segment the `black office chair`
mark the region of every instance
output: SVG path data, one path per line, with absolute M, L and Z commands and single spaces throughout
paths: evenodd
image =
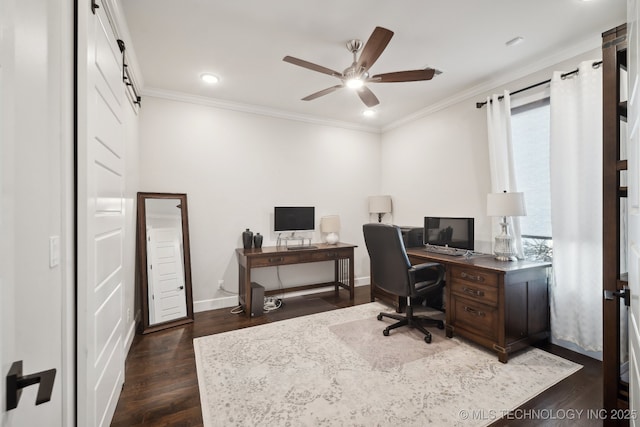
M 425 336 L 424 341 L 429 344 L 432 339 L 431 333 L 425 329 L 423 325 L 434 325 L 441 329 L 445 328 L 443 321 L 429 318 L 424 316 L 414 316 L 411 302 L 412 298 L 426 297 L 437 292 L 442 292 L 444 275 L 444 268 L 441 264 L 432 262 L 412 266 L 407 255 L 399 227 L 386 224 L 372 223 L 363 225 L 364 238 L 371 262 L 371 279 L 377 287 L 407 300 L 406 315 L 382 312 L 377 317 L 379 321 L 385 316 L 399 321 L 383 329 L 383 335 L 388 336 L 391 330 L 405 325 L 420 330 Z

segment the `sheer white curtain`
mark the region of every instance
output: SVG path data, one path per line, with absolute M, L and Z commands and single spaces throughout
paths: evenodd
M 550 100 L 551 114 L 550 156 L 552 229 L 553 245 L 553 279 L 551 287 L 551 315 L 552 337 L 573 343 L 588 351 L 602 351 L 602 74 L 601 69 L 592 67 L 593 61 L 580 63 L 577 74 L 563 79 L 560 72 L 555 72 L 552 79 Z
M 487 119 L 491 180 L 491 192 L 496 193 L 505 191 L 510 192 L 516 192 L 517 188 L 514 167 L 512 142 L 510 94 L 507 90 L 501 95 L 495 94 L 487 98 Z M 511 217 L 510 222 L 510 233 L 513 237 L 515 250 L 518 258 L 523 258 L 523 253 L 520 228 L 520 221 L 518 217 Z M 499 234 L 499 218 L 494 218 L 492 225 L 492 236 Z M 498 98 L 502 96 L 502 101 Z

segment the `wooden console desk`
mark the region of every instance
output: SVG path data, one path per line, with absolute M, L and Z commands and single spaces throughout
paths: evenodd
M 500 362 L 507 363 L 509 353 L 523 348 L 534 342 L 548 338 L 550 334 L 548 288 L 548 270 L 552 263 L 524 261 L 504 262 L 495 260 L 493 255 L 476 255 L 468 258 L 463 256 L 456 257 L 427 252 L 421 248 L 408 248 L 407 253 L 412 264 L 418 264 L 430 261 L 442 263 L 446 269 L 445 281 L 446 337 L 451 337 L 456 334 L 497 352 Z M 371 301 L 377 297 L 388 301 L 400 308 L 398 300 L 376 287 L 372 276 L 371 281 Z
M 297 291 L 334 285 L 337 293 L 340 287 L 347 289 L 351 300 L 353 300 L 355 287 L 354 274 L 354 249 L 358 246 L 345 243 L 338 243 L 333 245 L 322 243 L 313 243 L 314 249 L 289 250 L 284 246 L 256 248 L 249 249 L 237 248 L 236 252 L 239 266 L 239 303 L 243 306 L 246 317 L 251 317 L 251 270 L 256 268 L 329 261 L 334 261 L 334 282 L 306 285 L 271 291 L 265 291 L 265 295 L 272 295 L 277 293 Z

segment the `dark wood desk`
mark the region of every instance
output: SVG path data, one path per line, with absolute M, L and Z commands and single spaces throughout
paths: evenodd
M 258 268 L 318 262 L 334 261 L 334 281 L 330 282 L 292 287 L 264 292 L 267 296 L 283 292 L 292 292 L 334 285 L 337 293 L 340 287 L 348 289 L 351 301 L 354 299 L 355 282 L 354 277 L 354 249 L 358 246 L 345 243 L 338 243 L 333 245 L 322 243 L 313 243 L 314 249 L 294 250 L 289 250 L 284 246 L 256 248 L 249 249 L 237 248 L 236 252 L 239 266 L 239 302 L 243 307 L 247 317 L 251 317 L 251 269 Z
M 446 269 L 445 304 L 446 308 L 446 333 L 449 338 L 456 334 L 497 352 L 499 360 L 505 364 L 508 360 L 508 355 L 533 343 L 549 337 L 550 333 L 548 287 L 548 271 L 551 263 L 525 261 L 505 262 L 495 260 L 493 255 L 476 255 L 468 258 L 430 253 L 421 248 L 408 248 L 407 253 L 412 264 L 418 264 L 430 261 L 438 262 L 444 265 Z M 377 297 L 389 301 L 401 310 L 401 302 L 375 286 L 375 279 L 371 277 L 371 301 Z

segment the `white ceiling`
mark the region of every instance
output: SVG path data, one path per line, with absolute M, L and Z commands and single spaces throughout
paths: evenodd
M 143 93 L 168 93 L 209 98 L 214 103 L 282 114 L 353 123 L 362 126 L 381 129 L 462 93 L 473 95 L 505 83 L 517 73 L 526 74 L 536 65 L 547 66 L 599 46 L 602 32 L 626 22 L 626 0 L 269 0 L 120 0 L 130 33 L 144 86 Z M 344 45 L 349 39 L 360 38 L 364 43 L 377 25 L 395 32 L 387 48 L 369 71 L 374 74 L 431 67 L 444 71 L 430 81 L 369 84 L 380 101 L 375 118 L 365 118 L 360 113 L 366 108 L 355 93 L 343 89 L 312 101 L 301 101 L 304 96 L 339 83 L 336 78 L 283 62 L 282 57 L 290 55 L 339 71 L 349 66 L 353 58 Z M 198 78 L 202 72 L 211 72 L 221 77 L 221 82 L 213 87 L 205 84 Z M 524 43 L 507 48 L 505 42 L 518 36 L 524 37 Z

